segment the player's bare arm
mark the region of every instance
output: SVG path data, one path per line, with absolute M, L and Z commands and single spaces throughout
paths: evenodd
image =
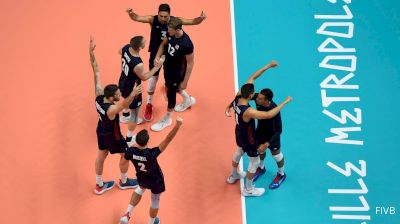
M 161 152 L 163 152 L 176 135 L 181 126 L 183 122 L 183 119 L 179 117 L 177 117 L 175 126 L 173 128 L 168 134 L 164 140 L 160 143 L 159 147 Z
M 288 96 L 285 100 L 285 101 L 280 104 L 276 107 L 269 111 L 259 111 L 255 109 L 251 108 L 247 109 L 244 114 L 243 119 L 244 117 L 244 121 L 248 122 L 251 119 L 270 119 L 276 116 L 283 108 L 283 107 L 291 101 L 292 101 L 292 97 L 290 96 Z
M 124 108 L 128 108 L 130 104 L 131 104 L 135 97 L 142 93 L 142 85 L 137 85 L 137 83 L 135 83 L 135 85 L 132 91 L 128 97 L 124 99 L 122 103 L 121 104 L 117 104 L 110 106 L 109 110 L 107 112 L 107 116 L 111 119 L 109 120 L 113 120 L 117 114 L 121 112 Z
M 183 81 L 180 85 L 180 90 L 185 90 L 187 87 L 188 82 L 190 78 L 194 65 L 194 53 L 191 53 L 191 54 L 184 56 L 186 57 L 187 65 L 185 76 L 185 77 Z
M 141 16 L 137 14 L 130 8 L 129 7 L 126 11 L 131 19 L 134 21 L 143 23 L 147 23 L 152 24 L 153 22 L 154 17 L 150 15 L 145 16 Z
M 144 81 L 148 80 L 151 77 L 159 70 L 165 61 L 165 57 L 166 56 L 162 55 L 159 60 L 157 64 L 155 64 L 155 65 L 150 71 L 146 72 L 144 70 L 144 65 L 145 64 L 141 63 L 135 66 L 134 71 L 141 80 Z
M 192 19 L 188 19 L 180 17 L 178 18 L 182 20 L 182 24 L 185 25 L 197 25 L 203 22 L 207 17 L 207 15 L 202 11 L 200 15 L 200 16 L 197 17 Z
M 164 39 L 161 43 L 159 47 L 156 55 L 154 61 L 154 65 L 158 64 L 161 57 L 164 53 L 164 49 L 165 47 L 168 43 L 168 38 L 164 38 Z
M 277 62 L 273 60 L 274 61 L 272 61 L 261 68 L 252 74 L 249 79 L 248 79 L 246 83 L 254 83 L 255 80 L 261 76 L 264 72 L 270 68 L 273 68 L 279 65 L 278 64 Z
M 96 45 L 94 42 L 94 40 L 93 36 L 90 36 L 90 42 L 89 51 L 91 64 L 93 71 L 94 75 L 95 93 L 96 97 L 103 94 L 103 88 L 101 83 L 100 74 L 99 68 L 96 60 L 94 52 Z

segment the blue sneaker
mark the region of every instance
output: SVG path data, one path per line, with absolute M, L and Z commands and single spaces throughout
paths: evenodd
M 273 180 L 269 186 L 269 189 L 275 189 L 279 188 L 282 183 L 283 183 L 286 178 L 286 174 L 282 175 L 278 173 L 277 174 L 277 175 L 274 180 Z
M 154 221 L 154 224 L 160 224 L 160 220 L 157 216 Z
M 265 174 L 266 171 L 265 166 L 262 170 L 260 167 L 258 167 L 255 174 L 254 173 L 253 182 L 254 182 L 261 176 L 264 174 Z
M 138 185 L 137 179 L 135 179 L 127 178 L 127 179 L 126 183 L 122 183 L 122 182 L 120 179 L 118 186 L 119 188 L 124 190 L 125 189 L 129 189 L 136 188 Z
M 94 193 L 98 195 L 100 195 L 104 193 L 104 192 L 109 190 L 113 188 L 115 184 L 114 181 L 107 181 L 109 182 L 104 182 L 102 187 L 100 187 L 100 186 L 96 184 L 96 186 L 94 190 Z

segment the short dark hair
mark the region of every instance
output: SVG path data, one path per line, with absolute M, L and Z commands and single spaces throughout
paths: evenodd
M 141 46 L 143 38 L 145 37 L 141 36 L 136 36 L 132 38 L 131 37 L 130 44 L 130 48 L 131 46 L 134 50 L 138 51 Z
M 176 30 L 178 29 L 182 29 L 182 20 L 176 17 L 174 17 L 170 19 L 168 23 L 168 27 Z
M 273 93 L 271 89 L 267 88 L 263 89 L 260 91 L 260 94 L 264 95 L 267 100 L 271 101 L 273 98 Z
M 136 142 L 139 146 L 143 146 L 147 145 L 147 144 L 149 140 L 149 135 L 147 130 L 145 129 L 141 130 L 141 131 L 137 133 L 136 138 Z
M 170 6 L 169 5 L 164 3 L 165 4 L 160 4 L 158 10 L 158 12 L 163 11 L 170 13 Z
M 250 97 L 250 95 L 254 93 L 254 84 L 250 83 L 248 83 L 244 84 L 241 88 L 241 89 L 240 93 L 241 97 L 246 98 L 246 99 Z
M 115 93 L 117 92 L 119 88 L 118 85 L 114 84 L 111 84 L 107 85 L 104 89 L 104 96 L 107 98 L 114 97 Z

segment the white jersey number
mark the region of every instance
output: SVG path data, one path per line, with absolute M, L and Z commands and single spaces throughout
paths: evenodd
M 127 64 L 125 59 L 123 57 L 122 60 L 122 70 L 127 77 L 129 73 L 129 68 L 128 64 Z
M 167 31 L 161 31 L 161 40 L 164 40 L 165 36 L 166 38 Z
M 147 170 L 145 168 L 145 164 L 140 162 L 138 164 L 140 167 L 140 171 L 147 172 Z
M 174 56 L 175 50 L 175 48 L 171 46 L 170 42 L 168 45 L 168 53 L 172 56 Z

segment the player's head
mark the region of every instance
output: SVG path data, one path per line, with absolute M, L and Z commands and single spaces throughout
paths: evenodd
M 258 105 L 262 105 L 267 104 L 271 101 L 273 97 L 273 93 L 271 89 L 267 88 L 263 89 L 262 89 L 258 95 L 256 99 L 256 104 Z
M 182 20 L 178 18 L 174 17 L 170 19 L 168 23 L 168 32 L 170 36 L 175 36 L 178 31 L 182 29 Z
M 149 140 L 149 135 L 147 130 L 145 129 L 141 130 L 141 131 L 137 133 L 136 138 L 136 142 L 138 145 L 143 147 L 146 146 Z
M 254 84 L 250 83 L 245 83 L 247 84 L 244 84 L 241 88 L 240 94 L 242 98 L 249 99 L 251 99 L 254 95 Z
M 136 36 L 132 38 L 131 37 L 130 43 L 130 47 L 134 49 L 135 51 L 139 51 L 139 50 L 144 48 L 145 46 L 145 40 L 143 36 Z
M 170 16 L 170 6 L 167 4 L 160 4 L 158 10 L 158 20 L 159 20 L 161 24 L 167 24 L 168 20 L 169 22 Z
M 107 85 L 104 89 L 104 94 L 105 98 L 113 102 L 121 100 L 120 99 L 121 93 L 118 86 L 114 84 L 109 84 L 111 85 Z

